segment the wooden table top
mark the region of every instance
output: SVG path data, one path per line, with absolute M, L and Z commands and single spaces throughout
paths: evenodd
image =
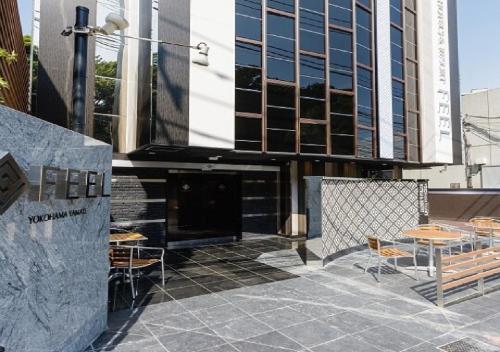
M 110 234 L 109 241 L 112 242 L 118 242 L 137 241 L 143 241 L 149 239 L 140 233 L 116 233 L 114 234 Z
M 473 223 L 469 222 L 468 225 L 472 227 L 484 229 L 500 229 L 500 222 L 494 221 L 480 221 Z
M 460 232 L 456 232 L 437 230 L 425 230 L 414 229 L 408 230 L 403 231 L 403 234 L 408 237 L 421 239 L 438 240 L 444 241 L 449 240 L 455 240 L 460 239 L 462 235 Z

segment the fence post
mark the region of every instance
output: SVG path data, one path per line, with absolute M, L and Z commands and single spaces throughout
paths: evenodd
M 483 296 L 485 292 L 485 290 L 484 277 L 481 277 L 478 281 L 478 291 L 480 291 Z M 484 255 L 480 254 L 479 253 L 478 257 L 482 257 Z M 481 263 L 477 263 L 476 266 L 479 266 L 480 264 Z M 482 270 L 479 272 L 481 273 L 484 271 Z
M 444 297 L 442 285 L 443 285 L 442 276 L 443 272 L 442 271 L 442 252 L 440 248 L 436 248 L 435 250 L 436 272 L 436 285 L 437 301 L 437 305 L 440 307 L 444 307 Z

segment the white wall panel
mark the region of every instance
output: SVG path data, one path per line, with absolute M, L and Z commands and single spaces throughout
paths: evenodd
M 206 42 L 210 48 L 209 53 L 210 67 L 205 67 L 190 63 L 189 122 L 189 146 L 200 147 L 234 149 L 235 73 L 235 0 L 217 0 L 215 5 L 214 1 L 200 0 L 191 0 L 191 19 L 190 26 L 191 44 L 195 45 L 200 42 Z M 197 55 L 193 49 L 190 56 Z
M 393 121 L 392 98 L 392 83 L 391 60 L 390 13 L 390 0 L 376 0 L 376 39 L 377 61 L 377 87 L 378 101 L 379 144 L 380 157 L 385 158 L 392 159 L 394 155 L 393 146 Z

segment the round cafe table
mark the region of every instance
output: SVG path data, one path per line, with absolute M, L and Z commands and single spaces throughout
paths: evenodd
M 413 229 L 409 230 L 403 231 L 403 235 L 410 238 L 419 239 L 423 239 L 428 240 L 429 244 L 429 269 L 429 276 L 433 276 L 434 260 L 434 249 L 433 242 L 436 241 L 442 241 L 442 242 L 459 240 L 463 235 L 459 232 L 436 230 L 431 230 Z

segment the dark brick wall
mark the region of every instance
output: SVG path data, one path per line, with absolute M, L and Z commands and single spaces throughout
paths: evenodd
M 139 223 L 128 226 L 125 226 L 119 223 L 124 222 L 165 219 L 167 218 L 166 203 L 166 174 L 165 170 L 146 169 L 113 169 L 113 177 L 111 199 L 111 223 L 117 223 L 113 226 L 142 233 L 148 238 L 146 245 L 153 246 L 165 246 L 166 230 L 166 222 L 158 223 Z M 161 201 L 155 202 L 144 202 L 144 200 L 153 200 L 156 199 L 162 199 Z M 151 179 L 163 180 L 163 182 L 156 181 Z M 154 182 L 144 182 L 149 179 Z
M 270 172 L 251 172 L 242 174 L 242 232 L 276 234 L 278 225 L 277 217 L 278 207 L 277 198 L 278 194 L 277 187 L 277 174 Z

